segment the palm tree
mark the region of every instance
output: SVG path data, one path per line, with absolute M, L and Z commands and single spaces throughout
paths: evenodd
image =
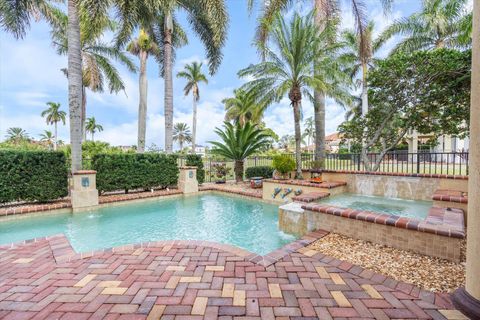
M 56 138 L 52 133 L 51 131 L 45 130 L 44 133 L 40 134 L 40 141 L 45 143 L 50 150 L 52 147 L 52 145 L 55 149 L 57 143 L 57 139 Z
M 57 143 L 58 135 L 57 126 L 58 122 L 62 122 L 64 126 L 65 125 L 66 119 L 66 113 L 63 111 L 59 110 L 61 105 L 60 104 L 60 103 L 51 102 L 47 102 L 47 105 L 50 107 L 41 113 L 41 116 L 46 118 L 46 121 L 48 125 L 53 124 L 54 126 L 54 135 L 55 139 L 54 146 L 54 150 L 57 150 Z
M 226 31 L 228 20 L 224 0 L 218 0 L 190 1 L 182 0 L 163 0 L 162 5 L 163 16 L 161 20 L 162 24 L 160 28 L 162 35 L 162 73 L 165 83 L 164 88 L 165 92 L 164 96 L 165 136 L 165 149 L 167 153 L 172 153 L 173 133 L 173 83 L 172 79 L 173 61 L 174 53 L 173 49 L 174 45 L 173 38 L 177 30 L 175 23 L 175 13 L 180 9 L 186 12 L 193 31 L 199 36 L 205 47 L 209 64 L 210 74 L 215 73 L 222 59 L 221 49 L 224 44 L 226 37 Z
M 349 93 L 341 86 L 341 82 L 346 80 L 334 57 L 333 47 L 328 45 L 326 40 L 330 37 L 333 29 L 329 28 L 320 33 L 313 23 L 313 12 L 303 19 L 296 12 L 289 26 L 279 13 L 271 26 L 271 32 L 272 42 L 275 46 L 274 51 L 267 46 L 263 49 L 265 53 L 265 61 L 258 64 L 252 65 L 238 72 L 241 77 L 250 76 L 255 79 L 243 85 L 246 90 L 254 90 L 261 102 L 269 106 L 272 102 L 279 101 L 288 94 L 293 110 L 295 123 L 296 178 L 302 179 L 301 164 L 301 130 L 300 125 L 302 96 L 307 96 L 312 102 L 315 98 L 310 91 L 316 88 L 321 88 L 326 93 L 340 101 L 348 101 Z M 312 62 L 322 59 L 323 67 L 321 73 L 312 71 Z M 321 51 L 328 49 L 328 55 Z
M 202 63 L 194 62 L 191 64 L 186 64 L 184 70 L 178 73 L 177 74 L 177 78 L 183 78 L 187 80 L 187 83 L 184 88 L 184 93 L 186 97 L 192 91 L 193 103 L 193 111 L 192 134 L 191 140 L 192 144 L 192 148 L 191 152 L 195 154 L 196 142 L 196 135 L 197 113 L 197 103 L 200 98 L 200 94 L 198 84 L 201 82 L 208 84 L 208 81 L 206 77 L 202 72 Z
M 327 94 L 320 88 L 315 88 L 313 98 L 315 126 L 315 156 L 316 160 L 323 164 L 323 160 L 325 156 L 325 104 Z M 288 8 L 295 1 L 289 0 L 262 0 L 264 9 L 257 31 L 256 41 L 260 44 L 261 49 L 268 38 L 272 23 L 276 14 Z M 315 10 L 314 24 L 318 27 L 318 32 L 322 32 L 326 29 L 337 23 L 338 13 L 340 5 L 340 0 L 313 0 L 313 6 Z M 361 43 L 361 47 L 367 46 L 367 42 L 363 40 L 363 36 L 366 25 L 366 9 L 362 0 L 349 0 L 352 6 L 352 10 L 357 34 L 360 35 Z M 314 65 L 314 69 L 316 73 L 321 73 L 324 66 L 320 60 L 317 60 Z M 384 8 L 385 12 L 388 12 L 391 6 L 392 0 L 380 0 Z M 248 0 L 249 9 L 253 8 L 254 0 Z
M 99 132 L 103 131 L 103 126 L 99 124 L 96 123 L 96 121 L 95 117 L 91 117 L 86 119 L 85 131 L 91 133 L 92 141 L 94 141 L 94 136 L 95 132 Z
M 85 128 L 86 107 L 87 101 L 86 88 L 94 92 L 103 92 L 105 86 L 108 86 L 110 93 L 117 93 L 125 89 L 125 85 L 118 71 L 111 60 L 119 61 L 123 65 L 127 67 L 129 71 L 136 72 L 136 67 L 127 55 L 117 48 L 100 40 L 104 32 L 114 30 L 114 24 L 108 17 L 104 17 L 95 23 L 93 28 L 90 24 L 89 17 L 85 12 L 86 8 L 83 5 L 80 9 L 80 24 L 81 44 L 82 66 L 83 71 L 82 90 L 82 106 L 81 115 L 82 129 Z M 58 54 L 63 55 L 67 54 L 68 42 L 67 32 L 68 26 L 68 18 L 63 12 L 56 12 L 57 18 L 59 22 L 52 30 L 52 37 L 53 45 L 56 49 Z M 82 138 L 85 140 L 85 131 L 83 130 Z M 68 71 L 64 69 L 65 74 L 68 76 Z
M 82 162 L 81 137 L 81 112 L 82 90 L 82 66 L 80 38 L 80 28 L 78 8 L 76 0 L 67 0 L 68 22 L 68 27 L 67 36 L 70 40 L 68 46 L 68 75 L 70 130 L 72 164 L 71 168 L 73 172 L 80 170 Z M 31 17 L 42 17 L 55 26 L 57 22 L 55 12 L 59 10 L 55 8 L 46 0 L 25 0 L 21 1 L 1 1 L 0 14 L 0 24 L 4 30 L 12 33 L 17 38 L 21 38 L 25 35 L 30 23 Z M 98 3 L 106 4 L 102 0 Z
M 350 66 L 349 71 L 352 80 L 357 77 L 361 71 L 361 78 L 360 83 L 362 88 L 361 95 L 361 104 L 362 116 L 365 116 L 368 111 L 368 86 L 367 79 L 368 69 L 373 66 L 374 60 L 374 56 L 388 39 L 385 37 L 379 37 L 376 39 L 372 39 L 372 36 L 374 28 L 374 24 L 371 20 L 364 30 L 363 40 L 368 45 L 361 47 L 361 37 L 353 30 L 345 30 L 342 34 L 342 39 L 346 45 L 345 51 L 340 58 L 344 60 L 344 62 Z
M 244 165 L 244 159 L 265 147 L 269 142 L 269 135 L 255 125 L 248 122 L 242 126 L 239 122 L 234 125 L 229 122 L 224 122 L 223 129 L 217 128 L 214 130 L 223 142 L 213 141 L 208 142 L 214 146 L 210 153 L 222 156 L 235 162 L 234 169 L 236 180 L 237 183 L 243 181 Z
M 313 117 L 310 117 L 306 119 L 304 125 L 304 135 L 307 139 L 307 148 L 308 146 L 309 148 L 312 137 L 314 140 L 315 136 L 315 126 L 314 122 Z
M 12 141 L 14 144 L 18 144 L 19 142 L 24 141 L 29 139 L 28 133 L 23 129 L 18 127 L 12 127 L 7 130 L 7 134 L 6 137 L 8 141 Z
M 472 17 L 471 13 L 466 14 L 464 7 L 468 0 L 423 0 L 421 11 L 413 14 L 411 16 L 394 21 L 381 35 L 380 38 L 388 39 L 394 35 L 401 35 L 404 37 L 394 48 L 392 52 L 403 51 L 411 52 L 417 50 L 427 50 L 445 47 L 455 48 L 464 47 L 470 44 L 471 40 L 471 21 Z
M 178 142 L 180 147 L 180 151 L 183 151 L 183 144 L 186 142 L 192 142 L 192 135 L 190 131 L 190 129 L 186 123 L 177 123 L 174 125 L 173 138 L 174 142 Z
M 159 48 L 143 29 L 141 28 L 139 36 L 128 44 L 127 50 L 138 57 L 140 61 L 139 86 L 139 93 L 140 101 L 139 99 L 138 124 L 137 149 L 137 153 L 143 153 L 145 149 L 146 130 L 147 110 L 147 89 L 148 85 L 147 80 L 146 69 L 148 57 L 150 55 L 159 56 Z
M 252 91 L 247 92 L 247 91 L 240 89 L 234 89 L 234 97 L 226 98 L 221 102 L 225 105 L 226 113 L 225 118 L 226 121 L 231 121 L 240 122 L 242 125 L 249 121 L 256 124 L 260 124 L 263 114 L 265 108 L 260 105 L 257 101 L 254 92 Z

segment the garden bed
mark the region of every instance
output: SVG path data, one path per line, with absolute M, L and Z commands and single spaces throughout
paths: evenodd
M 432 257 L 405 250 L 402 250 L 362 240 L 358 240 L 337 234 L 332 233 L 310 244 L 309 248 L 319 251 L 324 254 L 371 270 L 391 277 L 399 281 L 407 282 L 430 291 L 439 292 L 450 292 L 465 284 L 465 239 L 462 243 L 462 257 L 460 263 Z

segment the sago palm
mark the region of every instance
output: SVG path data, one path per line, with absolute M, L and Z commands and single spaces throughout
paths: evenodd
M 196 142 L 197 113 L 197 103 L 200 98 L 199 83 L 201 82 L 208 83 L 206 76 L 202 71 L 202 63 L 194 62 L 190 64 L 186 64 L 184 70 L 177 73 L 177 78 L 183 78 L 187 80 L 187 82 L 184 88 L 184 95 L 187 96 L 191 91 L 193 99 L 193 108 L 192 131 L 191 140 L 192 144 L 192 148 L 191 152 L 195 154 Z
M 54 150 L 57 150 L 57 143 L 58 135 L 57 126 L 58 122 L 62 122 L 65 126 L 66 118 L 66 112 L 60 110 L 60 103 L 51 102 L 47 102 L 47 105 L 50 107 L 41 113 L 41 116 L 46 118 L 46 121 L 48 125 L 53 124 L 54 126 L 54 138 L 55 136 Z
M 395 35 L 400 35 L 404 38 L 394 47 L 393 52 L 402 51 L 412 52 L 418 50 L 427 50 L 444 47 L 455 48 L 464 47 L 470 43 L 471 23 L 471 13 L 465 12 L 465 6 L 468 0 L 423 0 L 421 10 L 408 17 L 400 19 L 395 21 L 381 34 L 381 38 L 387 39 Z
M 342 82 L 347 81 L 344 73 L 342 73 L 336 60 L 335 47 L 329 45 L 328 40 L 331 36 L 332 29 L 326 28 L 320 33 L 318 29 L 313 23 L 313 12 L 303 18 L 296 13 L 290 23 L 286 22 L 279 13 L 271 25 L 270 40 L 264 48 L 265 56 L 264 62 L 250 66 L 238 72 L 241 77 L 254 77 L 252 81 L 248 82 L 242 87 L 246 90 L 253 90 L 258 96 L 260 101 L 266 105 L 270 105 L 274 102 L 278 102 L 287 95 L 293 109 L 295 128 L 296 178 L 300 179 L 302 175 L 301 168 L 301 130 L 300 126 L 301 110 L 301 101 L 304 96 L 313 101 L 314 97 L 311 90 L 318 89 L 339 101 L 346 101 L 350 98 L 347 90 L 342 86 Z M 321 61 L 323 67 L 321 72 L 313 72 L 313 63 L 317 61 Z
M 147 60 L 150 55 L 159 56 L 159 48 L 149 35 L 142 29 L 141 29 L 138 37 L 130 42 L 127 47 L 128 51 L 138 57 L 140 61 L 139 78 L 139 97 L 138 120 L 137 150 L 138 153 L 143 153 L 145 149 L 146 131 L 147 109 L 147 94 L 148 86 L 146 70 L 147 70 Z
M 85 128 L 86 132 L 92 133 L 91 134 L 92 141 L 94 141 L 94 135 L 96 132 L 100 132 L 103 131 L 103 126 L 97 123 L 95 117 L 89 117 L 91 118 L 87 118 Z
M 225 106 L 226 113 L 225 118 L 226 121 L 232 121 L 238 122 L 242 125 L 249 121 L 258 125 L 261 121 L 263 116 L 264 108 L 257 100 L 254 91 L 247 91 L 240 89 L 235 89 L 233 97 L 223 99 L 222 102 Z
M 180 151 L 183 151 L 183 146 L 185 142 L 190 143 L 188 142 L 192 142 L 192 135 L 190 131 L 190 129 L 186 123 L 177 123 L 174 125 L 173 134 L 173 141 L 177 142 L 179 143 Z
M 81 49 L 83 74 L 82 87 L 82 106 L 81 115 L 82 129 L 85 125 L 87 99 L 86 88 L 93 92 L 104 92 L 104 89 L 107 85 L 110 93 L 116 93 L 125 90 L 125 85 L 118 71 L 111 61 L 113 60 L 119 62 L 132 72 L 136 72 L 136 66 L 125 53 L 114 46 L 106 43 L 101 40 L 105 31 L 114 31 L 114 24 L 108 17 L 104 17 L 95 23 L 95 29 L 91 26 L 89 17 L 84 6 L 80 6 L 80 21 Z M 61 12 L 57 12 L 57 19 L 60 23 L 55 26 L 52 31 L 52 37 L 53 45 L 56 49 L 58 54 L 63 55 L 67 54 L 68 42 L 67 32 L 68 26 L 68 19 L 66 15 Z M 85 141 L 85 132 L 83 132 L 83 138 Z M 68 72 L 65 68 L 65 72 L 68 77 Z
M 217 155 L 222 156 L 235 162 L 234 169 L 236 181 L 239 182 L 243 181 L 244 165 L 244 160 L 266 146 L 269 142 L 270 135 L 269 135 L 255 125 L 248 122 L 244 125 L 237 123 L 234 125 L 229 122 L 224 122 L 223 129 L 217 128 L 216 127 L 215 132 L 222 141 L 209 141 L 213 146 L 211 153 Z
M 51 147 L 53 146 L 55 147 L 57 143 L 57 140 L 53 133 L 51 131 L 45 130 L 44 133 L 40 134 L 40 141 L 46 144 L 49 149 L 53 148 Z

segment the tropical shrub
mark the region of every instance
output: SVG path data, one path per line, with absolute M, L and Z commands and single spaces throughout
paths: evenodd
M 270 166 L 258 166 L 254 167 L 250 167 L 246 169 L 245 174 L 246 178 L 256 177 L 271 178 L 273 174 L 274 169 Z
M 68 172 L 65 155 L 61 152 L 33 151 L 0 150 L 0 203 L 5 203 L 15 201 L 38 201 L 42 202 L 57 199 L 68 195 Z
M 296 166 L 295 160 L 291 157 L 286 155 L 278 155 L 273 158 L 272 164 L 273 168 L 283 175 L 285 175 L 294 170 L 295 170 Z
M 197 167 L 197 180 L 199 184 L 202 184 L 205 180 L 205 173 L 203 161 L 202 156 L 195 154 L 189 154 L 185 156 L 187 166 L 193 166 Z
M 218 181 L 226 181 L 226 177 L 230 172 L 231 168 L 227 167 L 228 166 L 224 163 L 216 163 L 212 165 L 212 170 L 215 175 L 218 179 L 221 179 Z
M 97 171 L 97 188 L 100 192 L 122 190 L 128 191 L 134 189 L 140 189 L 163 188 L 177 184 L 179 171 L 177 165 L 177 156 L 149 153 L 142 154 L 97 154 L 92 159 L 92 168 Z

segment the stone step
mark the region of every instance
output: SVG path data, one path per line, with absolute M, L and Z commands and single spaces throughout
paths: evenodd
M 437 201 L 453 202 L 458 203 L 468 203 L 468 193 L 466 192 L 458 191 L 454 190 L 438 189 L 440 190 L 436 190 L 432 197 L 432 200 Z
M 308 203 L 321 199 L 325 198 L 331 195 L 327 192 L 310 192 L 308 193 L 307 193 L 292 197 L 292 200 L 296 202 L 301 202 Z

